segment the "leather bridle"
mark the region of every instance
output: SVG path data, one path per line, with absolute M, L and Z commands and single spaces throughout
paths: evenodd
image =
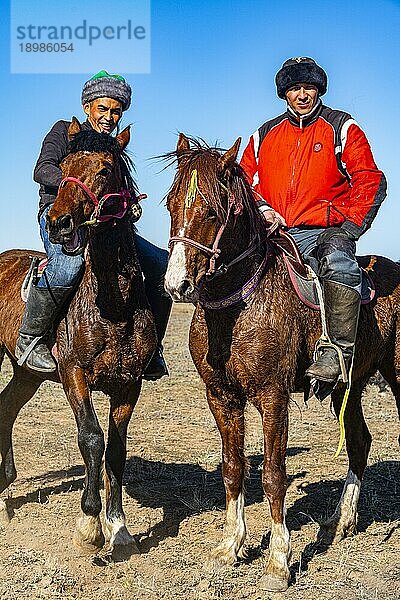
M 73 183 L 82 189 L 82 190 L 91 201 L 94 206 L 94 210 L 89 220 L 81 225 L 93 225 L 115 219 L 121 219 L 125 216 L 132 204 L 132 197 L 130 191 L 126 189 L 117 192 L 106 194 L 99 199 L 86 184 L 76 177 L 69 176 L 62 179 L 59 186 L 59 191 L 69 182 Z M 102 207 L 107 200 L 112 197 L 120 198 L 120 209 L 117 213 L 109 214 L 101 214 Z
M 236 216 L 241 214 L 243 209 L 241 205 L 237 207 L 233 193 L 223 184 L 219 181 L 220 186 L 228 193 L 228 207 L 225 221 L 220 225 L 213 243 L 211 246 L 207 246 L 197 241 L 185 236 L 174 236 L 169 239 L 168 246 L 170 250 L 176 243 L 181 243 L 199 250 L 204 254 L 209 257 L 209 265 L 206 276 L 209 280 L 218 275 L 224 274 L 228 269 L 248 256 L 255 251 L 260 244 L 259 236 L 255 236 L 247 249 L 227 264 L 221 263 L 217 269 L 216 264 L 217 259 L 220 258 L 221 252 L 219 245 L 223 234 L 228 224 L 230 218 L 232 214 Z M 198 189 L 197 190 L 209 205 L 210 203 Z

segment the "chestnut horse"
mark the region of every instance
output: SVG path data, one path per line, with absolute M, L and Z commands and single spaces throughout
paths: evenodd
M 244 513 L 244 483 L 246 472 L 246 460 L 244 454 L 244 408 L 249 399 L 261 414 L 264 439 L 263 487 L 270 506 L 272 525 L 268 561 L 260 584 L 268 591 L 282 591 L 288 587 L 291 549 L 289 532 L 285 523 L 285 496 L 287 485 L 285 458 L 288 430 L 288 409 L 291 392 L 304 390 L 304 372 L 311 363 L 315 344 L 321 333 L 320 314 L 304 305 L 294 291 L 282 257 L 273 248 L 266 235 L 264 222 L 254 202 L 252 190 L 236 160 L 240 139 L 225 153 L 180 134 L 176 151 L 177 173 L 166 200 L 171 219 L 170 258 L 165 280 L 165 289 L 175 301 L 196 303 L 196 308 L 190 330 L 190 351 L 196 367 L 206 386 L 207 399 L 222 438 L 222 471 L 226 494 L 226 523 L 222 541 L 212 553 L 211 564 L 232 564 L 243 555 L 246 532 Z M 367 267 L 376 287 L 375 300 L 361 309 L 351 390 L 345 414 L 345 427 L 349 468 L 341 499 L 328 525 L 331 535 L 339 539 L 355 532 L 359 491 L 372 439 L 362 414 L 361 394 L 370 376 L 378 369 L 390 385 L 400 409 L 400 267 L 390 260 L 380 257 L 364 257 L 359 262 Z M 344 392 L 343 384 L 337 386 L 332 395 L 334 410 L 339 413 Z
M 69 129 L 71 152 L 61 164 L 64 181 L 60 186 L 56 199 L 48 214 L 48 226 L 51 242 L 61 244 L 69 251 L 79 251 L 79 247 L 86 246 L 84 275 L 69 306 L 60 317 L 56 334 L 58 374 L 50 376 L 18 366 L 14 351 L 24 308 L 20 293 L 21 285 L 30 265 L 30 251 L 12 250 L 0 254 L 0 360 L 6 352 L 13 365 L 13 377 L 0 395 L 0 493 L 16 479 L 12 445 L 12 428 L 19 411 L 34 394 L 45 379 L 61 382 L 76 419 L 78 434 L 78 443 L 86 468 L 85 483 L 81 501 L 82 514 L 78 519 L 73 542 L 93 552 L 105 543 L 100 518 L 101 507 L 100 488 L 103 457 L 105 453 L 105 533 L 112 548 L 130 545 L 135 550 L 134 540 L 126 528 L 122 502 L 122 479 L 126 457 L 126 438 L 129 421 L 141 390 L 142 373 L 156 346 L 156 336 L 153 317 L 145 295 L 142 276 L 135 249 L 133 225 L 131 215 L 131 200 L 136 201 L 135 186 L 129 172 L 129 161 L 123 151 L 129 141 L 129 127 L 115 138 L 89 130 L 81 130 L 79 122 L 74 118 Z M 91 390 L 100 390 L 109 396 L 110 404 L 107 447 L 91 399 Z M 116 198 L 107 197 L 109 216 L 119 213 L 118 218 L 93 218 L 97 201 L 112 193 Z

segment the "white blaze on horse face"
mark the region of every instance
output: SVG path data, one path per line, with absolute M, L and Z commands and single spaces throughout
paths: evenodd
M 187 280 L 186 253 L 186 249 L 183 242 L 178 242 L 173 244 L 173 248 L 169 258 L 167 271 L 165 276 L 164 285 L 167 292 L 175 302 L 181 300 L 181 295 L 180 291 L 185 280 Z M 179 231 L 178 236 L 183 238 L 185 235 L 185 227 L 182 227 Z

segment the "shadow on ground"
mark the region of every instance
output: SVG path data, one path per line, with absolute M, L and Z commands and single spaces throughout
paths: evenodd
M 183 519 L 212 510 L 224 510 L 225 496 L 220 467 L 209 471 L 194 463 L 167 463 L 132 457 L 127 461 L 124 478 L 127 494 L 142 506 L 163 509 L 163 519 L 138 535 L 141 553 L 146 553 L 168 537 L 176 537 Z M 400 463 L 396 461 L 382 461 L 367 468 L 360 499 L 358 529 L 363 532 L 374 522 L 388 523 L 400 518 L 400 496 L 398 492 L 400 477 Z M 311 521 L 322 523 L 332 514 L 341 494 L 344 479 L 335 479 L 309 483 L 299 482 L 308 473 L 300 472 L 289 478 L 289 485 L 295 485 L 301 495 L 288 510 L 287 519 L 289 530 L 298 530 Z M 45 503 L 50 495 L 83 489 L 84 467 L 77 465 L 67 470 L 55 471 L 25 480 L 38 488 L 25 495 L 10 498 L 7 503 L 11 513 L 27 503 Z M 246 506 L 264 501 L 261 481 L 262 455 L 249 456 L 250 469 L 246 484 Z M 292 574 L 307 571 L 309 563 L 314 556 L 325 552 L 330 544 L 322 539 L 307 544 L 302 554 L 301 565 L 296 561 L 292 566 Z M 263 539 L 260 548 L 251 548 L 247 561 L 250 562 L 259 556 L 261 550 L 267 547 L 269 539 L 267 534 Z M 306 447 L 288 448 L 288 456 L 310 451 Z
M 358 532 L 364 532 L 374 522 L 388 523 L 400 519 L 400 495 L 398 491 L 400 479 L 400 461 L 382 461 L 368 467 L 365 472 L 358 508 Z M 339 500 L 344 482 L 344 480 L 322 480 L 324 481 L 311 483 L 304 485 L 300 483 L 297 487 L 305 495 L 294 502 L 288 511 L 288 525 L 290 530 L 298 530 L 309 521 L 315 521 L 322 525 L 333 512 Z M 329 537 L 319 534 L 317 540 L 308 544 L 302 553 L 301 564 L 297 561 L 290 566 L 293 579 L 299 572 L 304 573 L 313 557 L 325 553 L 331 544 Z M 384 541 L 388 540 L 397 526 L 395 525 L 390 530 Z
M 223 510 L 225 506 L 225 495 L 220 466 L 212 471 L 208 471 L 196 464 L 152 462 L 138 457 L 132 457 L 127 463 L 125 471 L 126 492 L 143 506 L 163 509 L 163 520 L 139 535 L 141 553 L 146 553 L 166 538 L 177 536 L 181 522 L 189 516 L 212 510 Z M 261 482 L 262 455 L 254 455 L 249 457 L 249 472 L 246 482 L 246 506 L 263 501 L 263 492 Z M 292 456 L 310 450 L 304 447 L 293 447 L 288 449 L 288 455 Z M 289 482 L 304 476 L 303 472 L 289 478 Z
M 26 494 L 18 496 L 11 496 L 6 500 L 8 513 L 10 518 L 14 517 L 14 512 L 26 504 L 34 503 L 47 504 L 49 496 L 83 489 L 85 471 L 83 466 L 77 465 L 68 469 L 51 471 L 43 475 L 39 475 L 24 479 L 23 481 L 38 488 Z

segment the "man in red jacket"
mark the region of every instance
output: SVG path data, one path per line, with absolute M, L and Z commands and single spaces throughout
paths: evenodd
M 295 238 L 304 259 L 317 273 L 322 283 L 328 331 L 333 346 L 324 349 L 307 371 L 308 377 L 327 382 L 336 382 L 341 374 L 339 355 L 341 350 L 348 370 L 353 356 L 360 307 L 361 273 L 355 258 L 356 241 L 371 225 L 386 194 L 386 179 L 375 163 L 366 136 L 354 119 L 347 113 L 329 108 L 321 103 L 321 98 L 327 90 L 327 74 L 312 58 L 300 57 L 287 60 L 276 75 L 277 95 L 288 103 L 286 112 L 262 125 L 251 137 L 240 162 L 256 193 L 257 203 L 268 224 L 276 222 L 287 227 L 290 234 Z

